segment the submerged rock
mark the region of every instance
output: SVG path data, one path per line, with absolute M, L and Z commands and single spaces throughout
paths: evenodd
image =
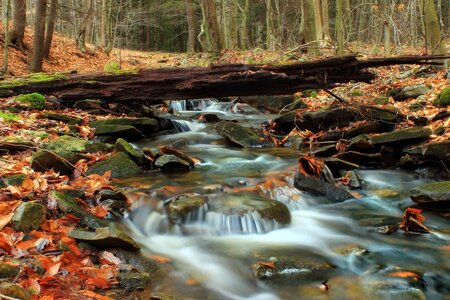
M 131 237 L 122 230 L 118 228 L 112 227 L 105 227 L 103 228 L 97 228 L 95 232 L 76 229 L 72 230 L 69 234 L 69 236 L 81 242 L 85 242 L 93 245 L 99 248 L 112 248 L 117 247 L 132 250 L 136 250 L 141 249 L 134 241 Z
M 244 127 L 236 123 L 228 121 L 222 121 L 216 124 L 215 128 L 219 135 L 230 140 L 234 143 L 239 145 L 245 148 L 258 148 L 263 147 L 272 146 L 272 144 L 260 139 L 261 138 L 255 129 L 249 128 Z
M 296 172 L 294 178 L 294 186 L 299 189 L 320 194 L 335 202 L 343 201 L 349 199 L 354 197 L 346 190 L 333 184 L 323 181 L 314 177 L 305 175 L 298 172 Z
M 187 197 L 181 197 L 170 202 L 167 209 L 170 218 L 173 223 L 180 224 L 196 217 L 198 211 L 207 204 L 207 198 L 203 196 L 197 195 L 199 196 Z
M 25 232 L 29 232 L 33 230 L 37 230 L 40 226 L 45 220 L 46 214 L 46 209 L 44 205 L 37 201 L 32 201 L 28 202 L 25 202 L 20 205 L 15 212 L 12 220 L 14 229 Z
M 129 155 L 123 152 L 119 152 L 104 160 L 96 163 L 90 167 L 86 173 L 88 174 L 96 174 L 103 175 L 106 171 L 111 171 L 111 177 L 113 178 L 128 177 L 139 174 L 142 172 L 140 168 L 129 156 Z
M 410 192 L 410 196 L 413 201 L 420 204 L 434 204 L 432 205 L 439 204 L 449 206 L 450 204 L 450 181 L 445 181 L 441 182 L 435 182 L 421 185 L 412 189 Z

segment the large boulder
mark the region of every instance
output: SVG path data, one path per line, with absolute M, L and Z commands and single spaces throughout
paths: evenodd
M 409 86 L 400 88 L 398 89 L 392 89 L 388 90 L 387 95 L 387 96 L 391 96 L 396 101 L 402 101 L 413 98 L 416 98 L 427 93 L 432 90 L 427 86 L 422 84 L 422 85 Z
M 359 120 L 360 116 L 358 112 L 352 109 L 344 108 L 336 108 L 328 110 L 320 110 L 312 112 L 308 112 L 304 113 L 302 117 L 295 119 L 295 126 L 300 129 L 303 130 L 307 129 L 315 132 L 322 130 L 327 130 L 331 128 L 339 127 L 343 127 L 348 125 L 352 122 Z
M 46 216 L 46 209 L 44 205 L 37 201 L 32 201 L 28 202 L 25 202 L 20 205 L 15 212 L 12 220 L 14 229 L 25 232 L 29 232 L 33 230 L 37 230 L 40 226 L 45 220 Z
M 155 132 L 159 131 L 159 123 L 156 119 L 148 118 L 113 118 L 111 119 L 106 119 L 98 120 L 90 122 L 90 126 L 96 129 L 96 135 L 110 136 L 117 137 L 124 137 L 130 140 L 135 139 L 141 138 L 145 135 Z
M 139 166 L 131 159 L 129 155 L 123 152 L 119 152 L 104 160 L 96 163 L 87 169 L 87 174 L 96 174 L 103 175 L 106 171 L 111 171 L 111 177 L 116 178 L 124 177 L 128 177 L 139 174 L 142 172 Z
M 255 129 L 247 128 L 233 122 L 227 121 L 222 121 L 216 124 L 215 128 L 218 134 L 236 144 L 241 146 L 245 148 L 258 148 L 270 146 L 274 146 L 272 144 L 261 140 L 261 136 L 257 133 Z
M 68 135 L 64 135 L 59 137 L 53 141 L 49 143 L 44 145 L 44 148 L 50 150 L 57 152 L 61 152 L 65 151 L 85 153 L 90 153 L 102 151 L 108 151 L 109 147 L 106 144 L 98 142 L 93 142 L 74 137 Z
M 444 181 L 442 182 L 435 182 L 421 185 L 412 189 L 410 192 L 410 196 L 413 201 L 420 204 L 424 204 L 443 205 L 450 206 L 450 181 Z

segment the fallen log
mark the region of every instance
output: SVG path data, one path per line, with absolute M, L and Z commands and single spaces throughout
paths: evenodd
M 376 76 L 366 68 L 404 64 L 436 65 L 441 63 L 432 60 L 439 60 L 450 58 L 450 54 L 443 55 L 407 56 L 359 60 L 354 56 L 333 57 L 310 62 L 305 62 L 286 65 L 251 65 L 241 64 L 215 65 L 208 67 L 176 68 L 146 69 L 134 71 L 121 71 L 111 74 L 100 73 L 88 74 L 39 74 L 20 79 L 6 80 L 0 82 L 0 97 L 8 97 L 20 94 L 35 92 L 54 96 L 65 102 L 72 102 L 85 99 L 101 99 L 111 102 L 134 101 L 154 101 L 188 99 L 215 97 L 239 96 L 276 95 L 290 94 L 307 89 L 332 88 L 340 84 L 352 81 L 365 82 L 371 82 Z

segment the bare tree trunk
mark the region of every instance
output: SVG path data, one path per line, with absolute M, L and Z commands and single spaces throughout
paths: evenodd
M 193 1 L 194 0 L 185 0 L 186 7 L 186 11 L 188 27 L 188 34 L 187 51 L 190 52 L 195 52 L 196 48 L 195 46 L 196 42 L 196 26 L 195 11 L 195 7 Z
M 275 48 L 274 26 L 273 23 L 273 11 L 272 0 L 265 0 L 266 6 L 266 46 L 268 50 L 274 50 Z
M 236 0 L 222 0 L 223 22 L 224 46 L 228 49 L 233 49 L 238 46 L 237 31 L 237 5 Z
M 33 47 L 33 51 L 30 66 L 30 72 L 42 72 L 42 67 L 44 55 L 44 40 L 45 36 L 46 14 L 46 0 L 36 0 L 36 16 L 34 34 Z
M 85 52 L 86 50 L 85 41 L 87 28 L 90 21 L 90 19 L 92 12 L 93 4 L 93 0 L 85 0 L 83 6 L 88 8 L 87 9 L 87 10 L 80 25 L 80 27 L 78 31 L 77 43 L 80 50 L 80 51 Z
M 336 19 L 335 23 L 336 37 L 336 54 L 339 55 L 343 55 L 344 51 L 344 34 L 343 13 L 343 0 L 336 0 Z
M 446 51 L 443 41 L 443 39 L 440 28 L 435 6 L 433 0 L 422 0 L 424 16 L 425 26 L 426 35 L 428 48 L 430 53 L 445 53 Z
M 26 24 L 26 0 L 13 0 L 13 26 L 11 32 L 10 39 L 11 43 L 15 45 L 21 49 L 23 49 L 24 45 L 23 40 L 24 40 L 24 36 Z
M 56 20 L 56 14 L 58 7 L 58 0 L 51 0 L 51 2 L 47 19 L 45 38 L 44 47 L 44 57 L 48 59 L 50 55 L 50 51 L 53 37 L 55 20 Z
M 239 4 L 239 2 L 237 2 L 238 7 L 242 14 L 241 24 L 240 31 L 240 45 L 241 49 L 245 50 L 249 48 L 249 37 L 248 26 L 249 6 L 249 0 L 245 0 L 243 9 Z
M 217 8 L 214 0 L 202 0 L 202 7 L 204 15 L 206 22 L 207 35 L 209 40 L 209 50 L 215 50 L 215 51 L 223 49 L 223 42 L 220 28 L 217 15 Z
M 4 54 L 3 65 L 1 71 L 3 74 L 7 73 L 8 69 L 9 41 L 9 31 L 10 7 L 10 0 L 3 0 L 2 3 L 2 7 L 4 19 L 5 28 L 4 33 L 5 34 L 4 41 Z
M 318 48 L 316 28 L 315 15 L 314 4 L 314 0 L 302 0 L 304 7 L 303 12 L 304 10 L 304 14 L 305 22 L 304 37 L 307 44 L 308 44 L 307 49 L 309 55 L 315 56 L 319 54 Z
M 329 23 L 330 25 L 329 15 L 328 8 L 329 10 L 328 4 L 328 0 L 321 0 L 321 5 L 322 5 L 321 9 L 322 17 L 323 35 L 323 39 L 326 41 L 330 41 L 331 37 L 330 32 L 330 28 Z

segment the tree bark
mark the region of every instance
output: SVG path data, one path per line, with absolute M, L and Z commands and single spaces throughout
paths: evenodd
M 302 0 L 304 7 L 303 12 L 304 10 L 304 16 L 305 20 L 304 37 L 307 44 L 307 50 L 309 55 L 314 56 L 318 55 L 319 51 L 319 46 L 317 41 L 316 24 L 315 17 L 314 0 Z
M 336 0 L 336 13 L 335 28 L 336 34 L 336 54 L 339 55 L 343 55 L 344 51 L 344 33 L 343 12 L 343 0 Z
M 48 59 L 50 55 L 50 51 L 52 43 L 54 30 L 54 26 L 56 18 L 56 14 L 58 7 L 58 0 L 51 0 L 49 11 L 49 13 L 47 17 L 47 21 L 45 34 L 44 51 L 44 57 Z
M 8 70 L 8 65 L 9 45 L 9 34 L 10 30 L 9 29 L 10 9 L 10 0 L 3 0 L 2 5 L 2 9 L 3 11 L 5 28 L 4 33 L 5 34 L 4 39 L 4 50 L 3 65 L 1 71 L 2 73 L 6 74 Z
M 288 65 L 223 65 L 207 67 L 183 68 L 169 68 L 140 70 L 135 73 L 107 74 L 102 73 L 81 75 L 75 74 L 56 77 L 45 82 L 40 81 L 33 83 L 31 78 L 26 85 L 23 80 L 16 80 L 4 81 L 0 89 L 0 97 L 7 97 L 24 93 L 36 92 L 56 96 L 64 102 L 71 102 L 86 99 L 102 99 L 109 102 L 134 101 L 154 101 L 216 97 L 238 96 L 275 95 L 291 94 L 306 89 L 331 88 L 341 83 L 352 81 L 371 82 L 376 76 L 366 68 L 400 64 L 433 64 L 426 59 L 441 59 L 450 57 L 450 54 L 440 56 L 412 56 L 374 59 L 358 61 L 355 56 L 344 56 Z
M 79 50 L 83 52 L 87 51 L 86 50 L 85 41 L 87 28 L 90 21 L 91 13 L 92 15 L 93 0 L 85 0 L 83 6 L 87 8 L 87 10 L 80 25 L 78 32 L 77 42 Z
M 185 0 L 186 7 L 186 11 L 188 27 L 188 35 L 187 48 L 187 52 L 193 53 L 196 49 L 195 44 L 196 46 L 196 26 L 195 11 L 195 7 L 193 1 L 194 0 Z
M 13 26 L 10 35 L 10 39 L 11 43 L 22 49 L 24 48 L 24 43 L 23 43 L 25 31 L 26 23 L 26 0 L 13 0 Z
M 435 5 L 433 0 L 422 0 L 424 16 L 426 36 L 429 53 L 446 53 L 445 45 L 444 45 L 437 15 Z
M 45 35 L 46 15 L 47 5 L 46 0 L 36 0 L 36 16 L 34 34 L 33 47 L 33 51 L 30 66 L 30 72 L 42 72 L 42 67 L 44 55 L 44 41 Z
M 209 50 L 217 51 L 223 49 L 223 41 L 217 15 L 217 8 L 214 0 L 202 0 L 202 8 L 204 13 L 205 21 L 206 19 L 207 34 L 209 42 Z

